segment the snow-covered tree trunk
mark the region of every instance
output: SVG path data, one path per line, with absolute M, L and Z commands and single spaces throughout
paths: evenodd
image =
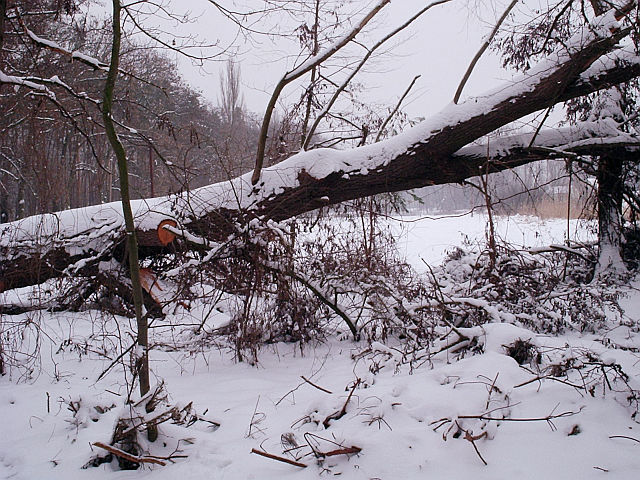
M 623 162 L 621 157 L 610 155 L 601 155 L 598 162 L 597 179 L 597 196 L 599 253 L 594 278 L 597 278 L 607 273 L 622 273 L 626 271 L 621 254 L 622 221 L 623 171 Z M 624 121 L 623 106 L 623 96 L 618 85 L 607 91 L 603 95 L 608 103 L 604 108 L 606 113 L 600 117 L 612 116 L 616 121 L 620 122 Z M 602 0 L 591 0 L 592 7 L 597 15 L 601 15 L 609 8 L 608 3 Z
M 597 190 L 599 255 L 595 274 L 596 278 L 608 273 L 622 273 L 626 271 L 621 255 L 622 217 L 623 177 L 623 158 L 613 155 L 602 155 L 599 159 L 597 177 L 598 188 Z
M 618 41 L 628 35 L 618 25 L 619 12 L 609 12 L 566 42 L 568 50 L 544 61 L 517 79 L 458 105 L 451 104 L 439 113 L 397 136 L 378 143 L 349 150 L 319 149 L 300 153 L 263 171 L 257 184 L 252 187 L 251 174 L 170 197 L 137 201 L 134 210 L 142 256 L 160 253 L 166 244 L 166 227 L 202 248 L 227 239 L 229 235 L 253 221 L 279 221 L 329 205 L 384 192 L 393 192 L 431 185 L 460 182 L 486 171 L 492 173 L 550 157 L 566 158 L 572 152 L 593 155 L 638 144 L 638 137 L 620 131 L 610 122 L 586 122 L 564 130 L 552 129 L 538 133 L 532 143 L 530 133 L 492 142 L 491 146 L 469 146 L 491 132 L 536 111 L 640 76 L 640 57 L 632 50 L 616 48 Z M 39 283 L 49 278 L 65 275 L 94 275 L 101 267 L 101 262 L 122 258 L 125 234 L 120 207 L 110 204 L 28 218 L 0 227 L 0 290 Z M 7 77 L 7 82 L 20 82 L 18 77 Z

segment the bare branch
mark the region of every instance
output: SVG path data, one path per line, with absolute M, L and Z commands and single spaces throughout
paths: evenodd
M 401 104 L 408 94 L 413 87 L 416 82 L 422 75 L 418 75 L 413 78 L 410 84 L 405 91 L 398 101 L 395 107 L 387 117 L 381 126 L 375 139 L 375 143 L 379 142 L 386 127 L 396 113 L 399 109 Z
M 512 0 L 511 4 L 507 8 L 503 13 L 489 36 L 485 41 L 472 60 L 463 77 L 458 87 L 454 96 L 453 103 L 457 104 L 464 88 L 472 72 L 483 53 L 484 53 L 497 33 L 500 27 L 512 9 L 517 4 L 518 0 Z
M 32 42 L 39 46 L 50 50 L 62 55 L 67 56 L 88 66 L 94 70 L 108 71 L 109 65 L 94 57 L 90 56 L 78 51 L 71 51 L 52 41 L 40 37 L 27 28 L 20 14 L 18 18 L 19 23 Z M 118 68 L 118 72 L 123 75 L 136 79 L 136 80 L 164 91 L 164 89 L 143 78 L 136 75 L 131 72 Z
M 328 59 L 345 46 L 355 37 L 384 6 L 388 4 L 392 0 L 379 0 L 378 4 L 348 33 L 328 48 L 309 58 L 299 66 L 284 75 L 275 87 L 265 112 L 258 141 L 258 147 L 255 167 L 251 181 L 253 185 L 257 184 L 259 180 L 263 164 L 269 127 L 272 115 L 277 101 L 285 86 L 299 78 Z
M 452 0 L 438 0 L 426 6 L 418 12 L 403 24 L 398 27 L 384 37 L 368 49 L 367 53 L 340 86 L 336 90 L 326 105 L 316 118 L 304 140 L 303 150 L 308 150 L 311 139 L 315 132 L 321 120 L 325 117 L 341 94 L 356 75 L 363 67 L 376 50 L 396 35 L 408 27 L 430 9 L 435 6 L 450 2 Z

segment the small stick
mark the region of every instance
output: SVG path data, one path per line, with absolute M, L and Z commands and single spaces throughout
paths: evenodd
M 278 456 L 252 448 L 251 453 L 257 454 L 264 457 L 285 463 L 302 468 L 306 468 L 307 465 L 287 458 Z
M 354 384 L 349 395 L 346 400 L 341 410 L 327 416 L 323 422 L 323 425 L 325 429 L 329 427 L 331 420 L 337 420 L 343 417 L 346 413 L 348 405 L 356 388 L 357 388 L 361 382 L 361 380 L 359 377 Z
M 499 372 L 497 372 L 495 378 L 494 378 L 489 390 L 489 393 L 486 404 L 485 409 L 486 411 L 489 407 L 491 398 L 491 395 L 495 388 L 498 392 L 500 390 L 495 387 L 495 384 L 498 378 L 499 374 Z
M 464 439 L 471 443 L 478 456 L 486 467 L 488 464 L 481 454 L 475 442 L 475 441 L 483 438 L 489 436 L 485 430 L 481 435 L 474 436 L 468 431 L 464 430 L 465 434 Z M 460 429 L 459 425 L 458 426 Z
M 303 376 L 300 377 L 307 383 L 319 390 L 329 394 L 332 394 L 332 392 L 326 389 L 315 384 Z
M 545 375 L 541 376 L 537 376 L 533 378 L 515 386 L 512 388 L 519 388 L 527 385 L 536 381 L 546 380 L 550 380 L 558 382 L 569 386 L 578 389 L 578 390 L 585 389 L 585 387 L 580 385 L 574 384 L 556 377 L 549 375 Z
M 347 447 L 330 451 L 325 453 L 321 452 L 317 452 L 321 455 L 325 457 L 340 455 L 358 454 L 363 450 L 359 447 L 355 446 L 350 446 L 352 447 Z
M 631 440 L 640 443 L 640 440 L 637 439 L 629 436 L 619 435 L 613 435 L 608 437 L 611 439 L 617 438 L 621 438 Z
M 136 456 L 130 454 L 113 446 L 107 445 L 101 442 L 94 442 L 93 445 L 97 447 L 101 448 L 117 456 L 129 461 L 139 463 L 148 463 L 157 464 L 163 466 L 167 464 L 159 459 Z

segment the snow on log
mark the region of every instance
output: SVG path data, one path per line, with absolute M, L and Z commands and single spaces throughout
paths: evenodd
M 520 77 L 485 94 L 457 105 L 451 104 L 439 113 L 397 136 L 378 143 L 348 150 L 318 149 L 300 153 L 263 171 L 258 184 L 253 188 L 250 173 L 234 179 L 176 195 L 132 202 L 142 257 L 159 252 L 173 237 L 164 237 L 164 232 L 185 231 L 185 239 L 193 234 L 215 241 L 224 240 L 241 225 L 252 219 L 279 221 L 326 206 L 378 193 L 399 191 L 430 185 L 459 182 L 485 171 L 488 159 L 486 147 L 474 147 L 473 143 L 489 133 L 522 117 L 560 102 L 596 91 L 640 76 L 640 58 L 630 50 L 616 49 L 617 42 L 623 37 L 612 14 L 605 14 L 600 19 L 599 28 L 586 29 L 567 43 L 569 54 L 560 54 L 544 61 Z M 31 217 L 0 226 L 0 290 L 33 284 L 62 275 L 90 275 L 100 269 L 100 262 L 123 258 L 124 223 L 120 203 L 107 204 Z M 539 132 L 533 144 L 538 150 L 527 148 L 532 139 L 510 137 L 494 144 L 488 170 L 495 172 L 549 157 L 540 147 L 571 151 L 593 148 L 633 148 L 637 156 L 637 138 L 621 133 L 613 124 L 591 123 L 568 129 Z
M 109 260 L 115 257 L 122 259 L 125 238 L 124 223 L 120 202 L 106 204 L 29 217 L 18 221 L 0 226 L 0 291 L 40 283 L 48 279 L 69 274 L 96 274 L 100 267 L 100 262 Z M 136 226 L 140 247 L 157 248 L 164 247 L 174 240 L 175 234 L 164 228 L 166 225 L 177 226 L 177 222 L 165 214 L 152 211 L 147 202 L 140 200 L 135 202 Z

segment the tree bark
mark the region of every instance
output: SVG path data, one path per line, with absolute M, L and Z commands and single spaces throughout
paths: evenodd
M 609 154 L 601 155 L 598 162 L 597 179 L 598 187 L 597 191 L 599 255 L 595 273 L 595 278 L 608 272 L 619 273 L 626 271 L 621 255 L 622 211 L 623 189 L 623 157 Z
M 5 22 L 7 6 L 7 0 L 0 0 L 0 61 L 2 58 L 2 51 L 4 40 L 4 34 Z M 1 62 L 0 65 L 1 68 Z

